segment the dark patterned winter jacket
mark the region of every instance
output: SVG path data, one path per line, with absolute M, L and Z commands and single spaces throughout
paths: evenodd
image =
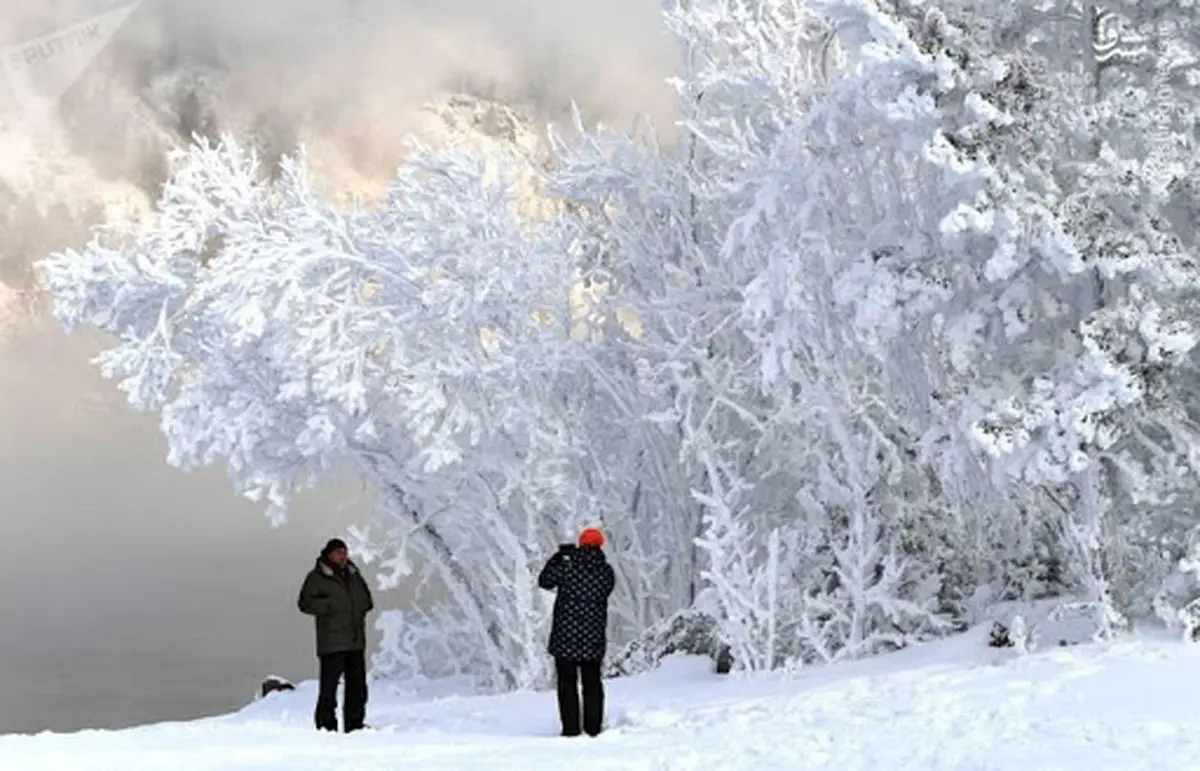
M 607 625 L 608 599 L 615 585 L 615 575 L 602 550 L 596 547 L 564 546 L 549 559 L 539 576 L 538 583 L 543 590 L 557 590 L 553 614 L 553 623 L 548 648 L 549 653 L 556 658 L 573 661 L 597 661 L 603 659 L 607 645 Z

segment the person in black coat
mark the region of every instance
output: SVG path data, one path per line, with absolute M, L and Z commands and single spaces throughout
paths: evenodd
M 315 618 L 316 645 L 320 666 L 318 699 L 314 717 L 318 730 L 337 731 L 336 694 L 339 681 L 345 679 L 343 714 L 343 730 L 348 733 L 364 728 L 365 713 L 368 696 L 365 657 L 366 640 L 365 617 L 374 607 L 372 595 L 364 578 L 349 557 L 346 545 L 341 539 L 333 538 L 323 548 L 314 568 L 307 575 L 299 594 L 298 605 L 300 611 Z
M 564 543 L 546 563 L 538 578 L 539 588 L 557 592 L 553 613 L 553 621 L 548 650 L 555 660 L 558 702 L 563 736 L 577 736 L 581 733 L 579 680 L 582 680 L 583 729 L 590 737 L 601 733 L 604 711 L 604 692 L 601 677 L 601 668 L 607 645 L 608 599 L 615 585 L 615 575 L 603 552 L 604 536 L 599 530 L 588 528 L 581 533 L 578 546 Z

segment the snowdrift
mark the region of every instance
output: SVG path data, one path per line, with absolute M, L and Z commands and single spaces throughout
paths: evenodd
M 196 722 L 147 726 L 123 731 L 0 737 L 0 767 L 31 769 L 129 769 L 415 770 L 587 768 L 632 771 L 765 771 L 769 769 L 913 771 L 1080 771 L 1200 768 L 1200 713 L 1192 704 L 1200 686 L 1200 649 L 1163 636 L 1146 636 L 1111 644 L 1061 647 L 1026 656 L 987 647 L 985 626 L 967 634 L 869 661 L 805 670 L 791 677 L 738 678 L 713 674 L 706 658 L 674 657 L 653 673 L 609 682 L 609 730 L 599 738 L 558 738 L 553 696 L 539 692 L 468 698 L 456 684 L 430 683 L 399 691 L 376 690 L 368 718 L 376 729 L 351 736 L 318 734 L 309 727 L 314 684 L 302 683 L 295 692 L 273 694 L 237 713 Z

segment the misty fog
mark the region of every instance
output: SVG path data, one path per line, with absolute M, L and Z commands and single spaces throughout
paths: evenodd
M 362 503 L 347 489 L 304 502 L 289 525 L 272 531 L 259 508 L 236 497 L 221 473 L 183 474 L 165 466 L 165 445 L 150 416 L 132 414 L 86 361 L 96 341 L 67 340 L 47 326 L 8 344 L 0 373 L 4 397 L 0 405 L 0 480 L 4 515 L 0 520 L 4 559 L 0 561 L 0 685 L 0 732 L 126 725 L 151 720 L 196 716 L 237 707 L 249 700 L 259 679 L 271 672 L 299 679 L 310 675 L 313 661 L 311 624 L 295 610 L 295 594 L 320 545 L 359 513 Z
M 315 672 L 311 621 L 296 612 L 296 592 L 320 545 L 364 512 L 355 488 L 324 491 L 303 502 L 283 528 L 271 529 L 259 506 L 237 498 L 220 468 L 189 475 L 168 467 L 153 415 L 135 415 L 89 361 L 102 342 L 88 334 L 66 338 L 49 317 L 28 266 L 48 252 L 80 244 L 115 195 L 152 199 L 166 149 L 202 127 L 181 108 L 194 73 L 221 68 L 226 76 L 204 107 L 208 124 L 270 132 L 288 150 L 306 127 L 308 141 L 325 141 L 332 166 L 354 166 L 353 177 L 387 176 L 402 147 L 407 113 L 435 93 L 463 88 L 513 102 L 544 118 L 560 113 L 572 97 L 591 115 L 613 122 L 649 113 L 660 125 L 670 123 L 671 103 L 664 81 L 672 55 L 662 33 L 656 0 L 393 0 L 145 0 L 62 104 L 59 119 L 68 145 L 45 185 L 0 181 L 0 551 L 0 732 L 113 727 L 216 713 L 245 704 L 267 673 L 305 679 Z M 115 3 L 83 0 L 0 0 L 0 38 L 12 45 L 110 8 Z M 411 594 L 404 586 L 377 599 L 382 607 L 402 607 Z

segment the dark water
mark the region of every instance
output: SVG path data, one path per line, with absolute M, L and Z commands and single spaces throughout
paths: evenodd
M 251 700 L 263 675 L 308 678 L 315 671 L 311 622 L 294 607 L 299 585 L 325 538 L 342 532 L 363 505 L 352 488 L 305 501 L 287 526 L 272 530 L 258 506 L 236 497 L 222 471 L 185 474 L 165 465 L 165 444 L 151 417 L 130 412 L 87 362 L 95 346 L 46 335 L 0 353 L 0 732 L 66 731 L 192 718 L 236 709 Z
M 95 548 L 89 550 L 80 533 L 49 530 L 37 538 L 21 540 L 34 551 L 0 568 L 0 684 L 0 733 L 122 727 L 152 721 L 187 719 L 236 709 L 252 699 L 261 677 L 274 673 L 297 680 L 312 676 L 314 668 L 311 621 L 295 611 L 296 592 L 317 548 L 311 522 L 273 532 L 234 502 L 230 507 L 244 516 L 244 532 L 231 538 L 229 521 L 214 529 L 226 537 L 206 537 L 204 519 L 166 527 L 147 527 L 123 544 L 110 533 L 94 538 Z

